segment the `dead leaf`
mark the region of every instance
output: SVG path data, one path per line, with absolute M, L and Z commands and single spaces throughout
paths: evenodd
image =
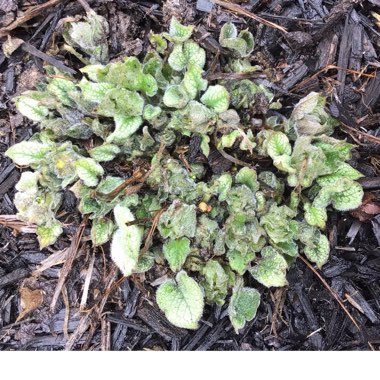
M 360 221 L 362 222 L 367 221 L 371 219 L 375 216 L 379 214 L 380 214 L 380 206 L 374 202 L 373 201 L 377 198 L 371 193 L 366 192 L 364 195 L 363 201 L 361 205 L 356 209 L 350 212 L 352 216 L 356 218 Z
M 25 42 L 23 40 L 18 38 L 12 37 L 8 35 L 8 36 L 7 40 L 3 43 L 2 47 L 3 53 L 4 53 L 6 57 L 10 57 L 13 53 L 15 51 Z
M 21 302 L 21 306 L 22 310 L 18 317 L 17 316 L 16 322 L 17 322 L 23 319 L 26 315 L 35 310 L 42 305 L 43 301 L 43 293 L 41 289 L 38 289 L 32 290 L 28 288 L 24 287 L 20 289 Z

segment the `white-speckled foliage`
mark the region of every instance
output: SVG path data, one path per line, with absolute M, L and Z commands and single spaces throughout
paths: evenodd
M 14 99 L 20 113 L 39 125 L 39 131 L 31 139 L 12 146 L 5 154 L 17 165 L 30 168 L 22 173 L 14 200 L 20 219 L 37 226 L 36 231 L 41 248 L 54 244 L 63 231 L 60 209 L 64 190 L 71 190 L 78 199 L 78 211 L 91 222 L 90 237 L 94 246 L 107 244 L 112 258 L 125 276 L 148 271 L 158 262 L 160 267 L 146 275 L 149 280 L 158 273 L 166 275 L 156 294 L 157 304 L 173 325 L 193 330 L 199 326 L 205 304 L 224 306 L 227 302 L 230 321 L 237 332 L 255 317 L 260 301 L 260 293 L 247 285 L 247 280 L 270 288 L 287 285 L 286 273 L 298 255 L 303 254 L 320 268 L 328 261 L 329 242 L 324 232 L 329 210 L 348 211 L 361 205 L 363 190 L 356 180 L 363 175 L 348 164 L 352 144 L 330 137 L 337 123 L 325 110 L 326 99 L 321 94 L 311 93 L 295 106 L 289 118 L 274 116 L 270 109 L 281 109 L 281 104 L 265 86 L 249 79 L 208 81 L 205 75 L 213 59 L 192 36 L 194 27 L 182 25 L 173 17 L 168 33 L 148 35 L 152 46 L 141 61 L 135 57 L 124 57 L 109 64 L 107 40 L 108 26 L 104 18 L 90 12 L 84 21 L 64 23 L 64 37 L 72 53 L 88 64 L 80 70 L 82 75 L 74 77 L 47 66 L 45 82 Z M 249 58 L 254 48 L 253 36 L 249 30 L 239 30 L 229 22 L 222 27 L 219 40 L 223 48 L 225 73 L 245 73 L 256 70 Z M 232 169 L 212 172 L 210 165 L 218 153 L 232 161 Z M 140 165 L 149 175 L 130 183 L 129 179 Z M 263 119 L 264 128 L 252 128 L 251 116 Z M 266 157 L 266 169 L 261 168 L 257 156 Z

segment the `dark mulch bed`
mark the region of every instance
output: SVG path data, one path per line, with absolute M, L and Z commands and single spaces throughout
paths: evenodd
M 198 331 L 188 331 L 175 328 L 167 322 L 153 301 L 153 277 L 149 274 L 136 276 L 119 283 L 120 275 L 110 261 L 107 249 L 93 251 L 87 242 L 88 230 L 75 213 L 75 201 L 68 191 L 61 212 L 66 224 L 66 234 L 51 248 L 40 251 L 34 233 L 19 233 L 21 226 L 15 221 L 7 221 L 8 227 L 0 226 L 0 350 L 58 350 L 67 349 L 100 350 L 377 350 L 380 346 L 380 216 L 367 214 L 377 213 L 376 202 L 380 200 L 380 108 L 380 76 L 376 76 L 379 67 L 380 29 L 375 24 L 371 11 L 380 11 L 380 1 L 330 0 L 234 0 L 243 8 L 287 28 L 288 34 L 265 26 L 248 17 L 215 5 L 210 13 L 210 3 L 205 0 L 130 1 L 126 0 L 106 1 L 89 1 L 89 5 L 108 18 L 111 28 L 109 41 L 113 58 L 124 55 L 142 55 L 148 46 L 147 33 L 152 29 L 158 31 L 166 28 L 171 15 L 176 14 L 182 20 L 196 25 L 196 39 L 209 51 L 214 53 L 218 48 L 215 38 L 221 23 L 230 20 L 250 28 L 256 37 L 255 61 L 262 66 L 275 92 L 289 108 L 310 91 L 320 91 L 328 95 L 332 114 L 342 122 L 339 136 L 358 144 L 351 163 L 366 175 L 362 182 L 367 193 L 372 195 L 367 209 L 360 212 L 369 220 L 362 222 L 348 214 L 332 213 L 327 229 L 332 248 L 331 261 L 320 271 L 314 271 L 301 259 L 288 272 L 289 287 L 263 291 L 263 299 L 256 318 L 246 326 L 239 336 L 235 334 L 226 315 L 226 308 L 209 308 Z M 11 98 L 34 86 L 42 74 L 43 59 L 54 65 L 76 66 L 69 56 L 58 50 L 60 19 L 84 13 L 78 2 L 50 0 L 44 10 L 39 10 L 33 18 L 26 17 L 43 0 L 0 0 L 0 26 L 11 25 L 10 34 L 26 42 L 8 58 L 0 51 L 0 214 L 16 214 L 12 201 L 20 172 L 3 154 L 10 145 L 30 137 L 34 128 L 15 111 Z M 39 305 L 36 310 L 19 317 L 24 302 L 31 307 Z

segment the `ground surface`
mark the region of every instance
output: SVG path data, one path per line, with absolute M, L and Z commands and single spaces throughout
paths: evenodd
M 150 29 L 160 31 L 166 28 L 168 21 L 173 14 L 182 20 L 196 25 L 196 38 L 208 51 L 219 48 L 214 39 L 221 23 L 231 20 L 244 27 L 249 27 L 256 37 L 256 47 L 253 59 L 274 85 L 273 90 L 287 108 L 311 91 L 319 91 L 328 96 L 331 113 L 342 122 L 339 136 L 357 144 L 351 164 L 367 176 L 362 181 L 366 194 L 366 205 L 353 215 L 332 213 L 328 225 L 328 235 L 332 246 L 331 261 L 316 273 L 301 259 L 288 273 L 289 287 L 263 291 L 263 300 L 256 317 L 238 336 L 233 331 L 224 308 L 208 309 L 198 331 L 191 332 L 170 326 L 153 301 L 153 286 L 148 273 L 145 284 L 143 274 L 121 282 L 121 276 L 109 260 L 107 246 L 95 252 L 87 242 L 88 231 L 75 212 L 76 200 L 67 192 L 61 211 L 61 220 L 65 220 L 65 235 L 52 248 L 40 251 L 34 234 L 12 217 L 0 217 L 0 350 L 59 350 L 66 349 L 101 350 L 378 350 L 380 346 L 380 210 L 376 203 L 380 198 L 380 118 L 378 101 L 380 96 L 380 76 L 376 76 L 379 67 L 380 31 L 370 11 L 380 12 L 380 0 L 269 0 L 233 1 L 239 6 L 233 13 L 221 5 L 205 12 L 197 9 L 210 9 L 208 1 L 178 0 L 156 1 L 89 1 L 91 7 L 108 18 L 111 28 L 109 39 L 112 57 L 143 54 L 148 46 L 147 34 Z M 8 35 L 22 39 L 24 43 L 8 58 L 0 51 L 0 215 L 16 214 L 12 201 L 20 172 L 3 154 L 10 145 L 30 137 L 34 130 L 15 110 L 11 98 L 38 83 L 44 61 L 71 66 L 70 57 L 60 50 L 59 30 L 62 18 L 84 14 L 79 2 L 51 0 L 41 8 L 42 0 L 0 0 L 0 28 L 0 42 L 4 43 Z M 289 33 L 285 34 L 255 21 L 241 9 L 251 12 L 286 28 Z

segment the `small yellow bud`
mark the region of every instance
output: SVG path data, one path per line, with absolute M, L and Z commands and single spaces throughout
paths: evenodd
M 199 210 L 204 213 L 208 213 L 211 212 L 212 208 L 212 207 L 205 202 L 201 201 L 198 205 Z

